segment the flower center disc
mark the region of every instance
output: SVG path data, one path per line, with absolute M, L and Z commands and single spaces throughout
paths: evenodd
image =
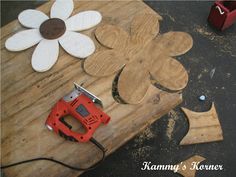
M 65 22 L 62 20 L 58 18 L 52 18 L 50 19 L 49 19 L 45 21 L 41 24 L 40 29 L 39 29 L 42 36 L 46 39 L 56 39 L 63 35 L 65 33 L 66 29 Z

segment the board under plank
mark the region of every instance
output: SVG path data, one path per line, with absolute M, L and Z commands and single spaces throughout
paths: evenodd
M 90 143 L 83 144 L 66 141 L 57 135 L 47 130 L 44 124 L 52 106 L 63 96 L 73 88 L 73 82 L 83 83 L 85 88 L 99 97 L 103 101 L 104 107 L 104 111 L 111 116 L 111 122 L 106 126 L 101 126 L 95 133 L 94 137 L 108 149 L 107 155 L 113 152 L 139 132 L 173 108 L 181 102 L 181 94 L 164 92 L 152 86 L 149 89 L 147 94 L 141 104 L 136 105 L 120 104 L 113 100 L 111 88 L 114 76 L 99 78 L 92 77 L 85 73 L 82 68 L 82 62 L 69 55 L 60 47 L 60 51 L 58 61 L 50 71 L 43 73 L 36 73 L 31 67 L 31 56 L 35 47 L 26 50 L 21 52 L 9 52 L 4 47 L 5 40 L 15 33 L 23 29 L 17 20 L 1 28 L 1 41 L 1 107 L 2 105 L 1 116 L 2 164 L 6 164 L 31 158 L 45 156 L 54 158 L 76 166 L 84 167 L 92 165 L 99 159 L 101 155 L 97 149 Z M 103 22 L 119 25 L 125 30 L 129 29 L 131 20 L 135 15 L 145 13 L 151 13 L 156 14 L 160 19 L 162 18 L 141 1 L 115 1 L 111 2 L 107 1 L 76 1 L 73 14 L 86 10 L 97 10 L 101 12 L 103 16 Z M 58 177 L 62 176 L 73 177 L 77 176 L 81 173 L 60 166 L 51 162 L 41 161 L 6 169 L 4 171 L 5 176 L 24 177 L 28 176 L 41 177 L 53 176 Z M 52 2 L 48 2 L 38 9 L 49 14 Z M 95 28 L 81 33 L 91 36 L 95 42 L 94 35 L 93 35 Z M 97 50 L 102 47 L 96 42 Z

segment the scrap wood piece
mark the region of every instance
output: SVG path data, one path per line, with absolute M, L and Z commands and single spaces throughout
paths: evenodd
M 203 157 L 198 155 L 194 155 L 196 156 L 193 156 L 186 160 L 176 165 L 180 167 L 179 168 L 177 172 L 178 173 L 185 177 L 194 177 L 196 173 L 196 166 L 200 166 L 199 165 L 202 161 L 207 160 Z
M 221 126 L 218 117 L 214 104 L 213 102 L 211 108 L 209 111 L 203 112 L 194 112 L 185 108 L 181 108 L 186 115 L 188 119 L 189 123 L 189 130 L 187 134 L 182 140 L 179 145 L 184 145 L 202 143 L 217 141 L 223 140 L 223 134 Z

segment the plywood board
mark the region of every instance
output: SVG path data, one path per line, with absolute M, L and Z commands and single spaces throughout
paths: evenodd
M 98 77 L 102 77 L 105 75 L 110 75 L 115 73 L 119 73 L 119 77 L 117 85 L 117 89 L 120 96 L 125 103 L 133 104 L 137 104 L 141 102 L 146 94 L 149 87 L 151 78 L 157 82 L 160 85 L 170 90 L 177 91 L 185 88 L 188 82 L 188 73 L 182 64 L 170 56 L 175 56 L 183 54 L 190 50 L 193 44 L 192 38 L 188 33 L 182 32 L 170 32 L 162 34 L 159 34 L 159 18 L 153 14 L 143 14 L 139 15 L 135 15 L 131 22 L 129 31 L 126 31 L 117 25 L 106 24 L 98 27 L 95 32 L 96 38 L 102 45 L 108 47 L 104 50 L 99 52 L 99 54 L 92 55 L 88 57 L 84 64 L 84 69 L 89 74 Z M 101 60 L 100 56 L 105 56 L 106 60 L 102 61 Z M 115 63 L 110 66 L 111 61 L 115 61 Z
M 213 102 L 211 108 L 209 111 L 203 112 L 195 112 L 185 108 L 181 108 L 186 115 L 188 119 L 189 125 L 189 130 L 184 138 L 181 140 L 180 145 L 185 145 L 201 143 L 205 143 L 210 142 L 219 141 L 223 140 L 223 134 L 221 126 L 218 117 L 214 103 Z
M 147 126 L 159 118 L 181 102 L 181 94 L 175 93 L 168 93 L 160 90 L 151 85 L 142 103 L 136 105 L 120 104 L 115 101 L 112 96 L 112 88 L 113 76 L 98 78 L 90 76 L 83 71 L 81 61 L 69 55 L 60 47 L 59 58 L 56 65 L 49 71 L 44 73 L 38 73 L 33 70 L 30 63 L 34 47 L 21 52 L 10 52 L 5 49 L 4 44 L 7 38 L 19 31 L 23 29 L 17 21 L 15 21 L 2 28 L 1 39 L 1 104 L 2 108 L 1 115 L 1 133 L 2 147 L 2 164 L 6 164 L 31 158 L 42 156 L 51 157 L 76 166 L 85 167 L 93 164 L 101 157 L 99 151 L 90 143 L 84 144 L 67 141 L 55 134 L 47 130 L 44 124 L 52 106 L 65 94 L 71 90 L 73 86 L 73 82 L 84 83 L 84 87 L 91 92 L 100 97 L 104 105 L 104 111 L 111 116 L 111 120 L 108 126 L 101 126 L 96 132 L 94 137 L 104 145 L 108 150 L 107 155 L 114 151 Z M 117 24 L 125 29 L 129 26 L 132 18 L 136 15 L 142 13 L 152 13 L 162 18 L 142 2 L 119 1 L 115 2 L 101 1 L 76 1 L 73 14 L 86 10 L 99 10 L 103 16 L 103 22 L 108 22 L 112 24 Z M 71 177 L 78 176 L 80 172 L 70 170 L 49 162 L 42 161 L 3 170 L 5 175 L 18 177 L 35 176 L 54 177 L 66 176 Z M 38 8 L 49 15 L 52 2 L 49 2 Z M 93 33 L 95 28 L 82 33 L 89 35 L 95 41 Z M 102 47 L 97 43 L 97 51 Z

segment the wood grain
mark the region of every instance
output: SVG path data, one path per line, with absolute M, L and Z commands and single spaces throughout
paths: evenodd
M 156 80 L 158 84 L 170 90 L 178 91 L 186 87 L 188 80 L 188 73 L 181 63 L 169 56 L 181 55 L 185 53 L 191 48 L 193 43 L 190 35 L 183 32 L 169 32 L 162 35 L 158 35 L 159 29 L 159 17 L 152 14 L 144 14 L 135 15 L 130 24 L 130 29 L 126 31 L 117 25 L 106 24 L 98 27 L 95 33 L 97 39 L 100 43 L 111 51 L 114 56 L 118 56 L 122 55 L 124 60 L 119 59 L 115 64 L 117 66 L 122 66 L 125 60 L 126 65 L 120 75 L 118 81 L 118 89 L 119 95 L 124 102 L 131 104 L 136 104 L 140 103 L 146 94 L 147 91 L 150 84 L 150 77 Z M 94 76 L 104 76 L 104 71 L 107 71 L 107 67 L 109 68 L 109 72 L 105 72 L 105 75 L 113 74 L 117 72 L 118 67 L 109 67 L 111 64 L 110 60 L 106 60 L 102 61 L 98 56 L 103 56 L 110 59 L 111 55 L 105 56 L 110 53 L 105 54 L 106 50 L 99 52 L 99 55 L 96 54 L 88 58 L 85 62 L 84 68 L 86 72 Z M 127 65 L 129 68 L 125 69 Z M 115 60 L 118 57 L 114 57 Z
M 181 108 L 186 115 L 188 119 L 189 123 L 189 130 L 186 136 L 181 140 L 180 145 L 185 145 L 201 143 L 205 143 L 210 142 L 219 141 L 223 140 L 223 134 L 221 126 L 218 117 L 214 104 L 213 102 L 210 110 L 206 112 L 194 112 L 185 108 Z
M 191 36 L 188 33 L 176 31 L 171 31 L 160 35 L 156 38 L 156 42 L 158 46 L 159 50 L 166 51 L 164 52 L 170 56 L 177 56 L 181 55 L 185 53 L 191 49 L 193 45 L 193 40 Z
M 107 25 L 103 25 L 97 28 L 95 32 L 96 37 L 100 43 L 106 47 L 113 49 L 121 50 L 125 48 L 129 39 L 129 37 L 128 33 L 121 28 L 113 25 L 105 24 Z
M 27 159 L 41 156 L 54 158 L 76 166 L 85 167 L 93 164 L 100 159 L 101 154 L 92 144 L 88 143 L 83 144 L 70 142 L 49 131 L 45 128 L 44 124 L 52 106 L 63 96 L 71 90 L 73 86 L 73 82 L 84 83 L 84 87 L 99 97 L 103 101 L 104 107 L 104 111 L 111 116 L 111 121 L 107 126 L 103 126 L 98 129 L 94 135 L 96 139 L 108 148 L 107 155 L 113 152 L 139 132 L 181 102 L 181 94 L 164 92 L 151 85 L 142 103 L 135 105 L 119 104 L 113 100 L 111 88 L 114 77 L 110 76 L 101 78 L 95 78 L 85 73 L 81 66 L 82 62 L 69 55 L 62 49 L 60 49 L 58 62 L 50 71 L 43 73 L 34 72 L 31 66 L 31 58 L 34 48 L 16 53 L 8 52 L 4 47 L 5 40 L 14 33 L 23 29 L 17 21 L 15 21 L 2 28 L 1 39 L 1 108 L 2 106 L 1 115 L 2 164 L 7 164 Z M 76 1 L 73 14 L 86 10 L 92 9 L 97 10 L 102 13 L 104 21 L 118 25 L 125 29 L 130 23 L 134 15 L 141 13 L 149 13 L 156 14 L 148 6 L 141 2 L 112 1 L 114 2 L 102 1 Z M 6 177 L 10 176 L 21 177 L 33 176 L 36 177 L 61 177 L 65 176 L 72 177 L 78 176 L 80 172 L 70 170 L 49 162 L 42 161 L 3 170 Z M 49 14 L 52 1 L 38 8 L 47 14 Z M 83 33 L 93 38 L 94 28 Z M 98 43 L 96 48 L 102 48 Z
M 149 14 L 141 14 L 143 15 L 138 15 L 133 18 L 131 25 L 131 40 L 140 43 L 140 45 L 145 45 L 145 43 L 149 43 L 152 39 L 154 39 L 159 32 L 159 24 L 158 20 L 159 20 L 157 16 Z
M 119 94 L 123 100 L 127 102 L 130 104 L 136 104 L 141 102 L 146 94 L 149 87 L 151 83 L 149 77 L 149 72 L 143 67 L 142 63 L 136 62 L 132 62 L 126 65 L 120 75 L 118 81 L 118 86 Z
M 85 62 L 84 63 L 84 68 L 86 68 L 87 73 L 93 76 L 100 77 L 108 76 L 120 70 L 126 63 L 127 62 L 122 54 L 120 54 L 111 50 L 108 50 L 104 51 L 99 51 L 94 54 L 90 59 Z M 107 65 L 105 66 L 104 67 L 104 62 Z
M 178 173 L 185 177 L 195 177 L 196 172 L 196 168 L 194 169 L 192 169 L 193 165 L 193 163 L 200 163 L 205 160 L 205 158 L 201 156 L 197 155 L 196 155 L 194 156 L 193 156 L 186 160 L 181 163 L 178 164 L 180 168 L 177 172 Z M 183 169 L 184 165 L 186 168 Z M 199 165 L 200 164 L 196 165 L 199 166 Z
M 171 90 L 180 90 L 186 87 L 186 86 L 188 82 L 188 74 L 186 70 L 180 62 L 171 57 L 164 55 L 159 55 L 154 59 L 150 70 L 151 75 L 154 79 L 158 83 L 162 86 Z

